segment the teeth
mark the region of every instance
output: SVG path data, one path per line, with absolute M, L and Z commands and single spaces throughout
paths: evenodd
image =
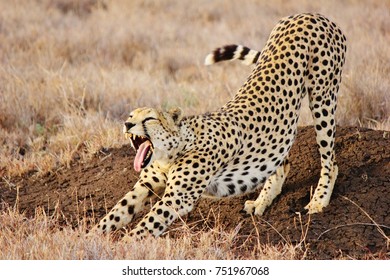
M 147 154 L 146 158 L 150 157 L 152 155 L 152 151 L 150 149 Z
M 137 138 L 141 138 L 143 140 L 145 139 L 151 143 L 151 142 L 146 136 L 140 135 L 139 136 L 128 132 L 124 132 L 125 139 L 130 139 L 130 141 L 131 147 L 135 148 L 135 144 L 133 143 L 137 143 L 134 141 L 137 141 Z M 150 145 L 150 149 L 148 153 L 148 157 L 150 154 L 150 153 L 154 153 L 154 150 L 153 145 Z

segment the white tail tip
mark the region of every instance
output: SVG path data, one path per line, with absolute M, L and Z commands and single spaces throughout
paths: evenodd
M 205 59 L 205 60 L 204 64 L 207 65 L 211 65 L 215 63 L 214 56 L 213 54 L 208 54 Z

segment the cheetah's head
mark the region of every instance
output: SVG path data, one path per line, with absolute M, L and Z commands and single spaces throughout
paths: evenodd
M 134 160 L 134 167 L 135 171 L 139 172 L 144 168 L 151 164 L 155 160 L 160 160 L 167 159 L 173 155 L 175 147 L 177 147 L 178 143 L 179 124 L 181 120 L 181 109 L 177 108 L 172 109 L 166 112 L 157 109 L 149 108 L 140 108 L 131 112 L 129 117 L 125 122 L 123 129 L 126 138 L 130 139 L 130 143 L 137 153 Z

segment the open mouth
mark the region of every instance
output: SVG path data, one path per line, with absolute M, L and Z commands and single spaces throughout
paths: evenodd
M 152 157 L 153 153 L 153 147 L 152 143 L 148 137 L 144 136 L 140 136 L 128 133 L 125 133 L 125 138 L 131 139 L 130 140 L 130 142 L 132 146 L 135 150 L 136 151 L 136 155 L 134 161 L 134 168 L 136 172 L 140 172 L 142 168 L 146 167 L 149 163 Z

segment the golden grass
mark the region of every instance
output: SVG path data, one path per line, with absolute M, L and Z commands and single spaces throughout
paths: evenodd
M 310 245 L 306 240 L 311 221 L 303 222 L 299 214 L 297 222 L 301 225 L 302 234 L 300 242 L 295 245 L 281 235 L 284 242 L 278 245 L 263 244 L 255 240 L 260 240 L 257 231 L 248 236 L 239 236 L 240 225 L 231 231 L 226 231 L 217 218 L 215 226 L 200 231 L 191 229 L 192 226 L 182 221 L 182 225 L 176 228 L 159 238 L 149 237 L 145 239 L 127 243 L 121 242 L 118 233 L 110 236 L 93 233 L 86 234 L 90 228 L 87 224 L 89 219 L 78 220 L 78 225 L 75 227 L 64 221 L 62 213 L 56 211 L 49 216 L 42 208 L 37 208 L 34 217 L 28 218 L 15 208 L 3 206 L 4 211 L 0 212 L 0 260 L 102 260 L 106 259 L 115 260 L 127 259 L 134 260 L 241 260 L 249 259 L 264 260 L 304 260 L 310 252 Z M 367 254 L 364 258 L 374 260 L 389 259 L 389 254 Z M 386 239 L 388 244 L 389 239 L 382 230 L 383 225 L 378 225 L 364 210 L 359 207 L 368 217 Z M 339 259 L 353 259 L 355 256 L 340 254 Z M 260 225 L 253 220 L 255 230 Z M 329 231 L 335 229 L 330 227 Z
M 67 165 L 75 157 L 86 158 L 102 146 L 122 145 L 121 122 L 132 108 L 142 106 L 166 107 L 181 106 L 187 114 L 197 114 L 216 109 L 228 100 L 246 79 L 251 69 L 238 63 L 225 64 L 206 68 L 203 64 L 204 56 L 215 47 L 228 43 L 241 43 L 261 50 L 270 31 L 279 18 L 291 14 L 306 11 L 323 13 L 338 23 L 348 37 L 348 53 L 340 94 L 338 110 L 338 124 L 360 125 L 389 130 L 390 48 L 390 6 L 388 1 L 380 0 L 365 2 L 351 0 L 343 1 L 246 1 L 238 4 L 234 1 L 197 1 L 195 5 L 183 1 L 153 1 L 45 0 L 40 1 L 0 1 L 0 37 L 1 41 L 0 52 L 1 65 L 0 70 L 0 175 L 18 175 L 30 170 L 44 172 L 63 164 Z M 304 106 L 300 124 L 311 124 L 311 116 L 308 107 Z
M 243 246 L 237 246 L 236 242 L 239 237 L 237 231 L 227 232 L 218 226 L 209 231 L 193 233 L 186 226 L 180 227 L 181 235 L 174 238 L 167 236 L 156 239 L 152 237 L 140 241 L 129 243 L 119 242 L 107 236 L 97 235 L 86 236 L 86 226 L 82 221 L 75 230 L 69 225 L 61 225 L 59 221 L 60 214 L 58 213 L 48 216 L 39 207 L 34 218 L 28 218 L 9 207 L 8 210 L 0 213 L 0 259 L 37 260 L 59 259 L 63 260 L 100 259 L 134 259 L 167 260 L 216 259 L 220 260 L 249 259 L 299 259 L 304 257 L 301 247 L 289 244 L 277 246 L 259 245 L 247 248 Z

